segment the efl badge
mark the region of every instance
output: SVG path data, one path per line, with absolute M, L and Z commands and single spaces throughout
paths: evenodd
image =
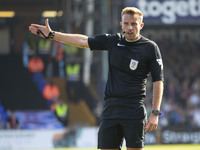
M 163 64 L 162 59 L 156 59 L 159 65 L 161 66 L 161 70 L 163 70 Z
M 131 70 L 136 70 L 139 62 L 135 60 L 131 59 L 130 64 L 129 66 Z

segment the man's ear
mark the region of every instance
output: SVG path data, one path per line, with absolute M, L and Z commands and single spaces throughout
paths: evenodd
M 140 30 L 141 29 L 144 27 L 144 23 L 141 23 L 140 27 L 141 26 Z
M 122 22 L 120 22 L 121 27 L 122 26 Z

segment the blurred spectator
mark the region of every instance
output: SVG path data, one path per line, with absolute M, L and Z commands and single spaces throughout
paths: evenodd
M 163 113 L 161 114 L 164 116 L 161 117 L 159 123 L 161 127 L 165 127 L 169 125 L 169 122 L 167 116 Z
M 47 104 L 51 109 L 51 105 L 53 105 L 53 103 L 59 99 L 60 95 L 60 91 L 58 87 L 59 86 L 54 85 L 53 82 L 49 82 L 51 83 L 47 83 L 44 88 L 43 91 L 43 95 L 46 100 L 47 100 Z
M 63 45 L 61 42 L 57 42 L 57 55 L 56 60 L 58 63 L 58 73 L 59 77 L 64 77 L 65 76 L 64 65 L 64 52 L 63 48 L 64 50 Z
M 31 58 L 30 57 L 28 68 L 29 70 L 32 74 L 32 78 L 36 85 L 37 85 L 38 89 L 39 90 L 41 94 L 43 94 L 43 90 L 46 84 L 46 81 L 45 81 L 43 73 L 44 69 L 45 66 L 42 58 L 38 55 L 38 51 L 37 50 Z
M 189 105 L 196 107 L 200 106 L 200 98 L 199 91 L 195 90 L 190 96 L 189 99 L 188 103 L 189 101 Z M 192 106 L 191 108 L 193 108 Z
M 20 129 L 20 127 L 19 120 L 16 118 L 15 113 L 16 112 L 12 111 L 11 112 L 7 119 L 6 125 L 6 129 Z
M 192 112 L 193 116 L 192 120 L 193 124 L 193 127 L 199 128 L 200 126 L 200 108 L 196 108 L 198 109 L 194 109 Z
M 29 61 L 28 54 L 28 45 L 27 41 L 24 41 L 23 46 L 23 52 L 22 50 L 23 54 L 23 63 L 25 68 L 28 68 Z
M 81 80 L 81 67 L 80 63 L 77 63 L 73 62 L 75 63 L 70 63 L 66 64 L 66 70 L 67 80 L 66 87 L 68 99 L 71 101 L 76 102 L 80 99 L 80 94 L 81 90 L 80 92 Z
M 197 91 L 199 91 L 200 93 L 200 77 L 196 77 L 194 80 L 194 82 L 192 84 L 192 90 Z
M 42 72 L 44 69 L 44 64 L 42 59 L 36 54 L 34 54 L 34 55 L 31 59 L 30 57 L 29 64 L 29 71 L 33 73 L 35 73 Z
M 48 58 L 47 66 L 46 71 L 46 76 L 50 77 L 55 76 L 63 77 L 65 76 L 64 65 L 64 51 L 63 44 L 59 42 L 55 41 L 51 41 L 51 46 Z
M 1 116 L 1 113 L 0 115 L 0 129 L 5 129 L 5 126 Z
M 41 38 L 41 40 L 40 38 L 38 43 L 39 49 L 39 51 L 45 53 L 46 53 L 50 50 L 51 46 L 51 41 L 46 39 Z
M 68 126 L 68 114 L 69 110 L 68 109 L 68 105 L 61 100 L 58 100 L 55 104 L 55 113 L 58 119 L 65 127 Z

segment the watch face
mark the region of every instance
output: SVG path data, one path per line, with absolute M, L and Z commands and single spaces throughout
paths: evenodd
M 153 110 L 152 113 L 156 115 L 156 116 L 161 114 L 159 110 Z

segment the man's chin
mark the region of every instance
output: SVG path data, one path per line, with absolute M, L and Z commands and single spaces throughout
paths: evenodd
M 136 40 L 136 38 L 132 37 L 126 37 L 126 39 L 128 42 L 132 42 Z

